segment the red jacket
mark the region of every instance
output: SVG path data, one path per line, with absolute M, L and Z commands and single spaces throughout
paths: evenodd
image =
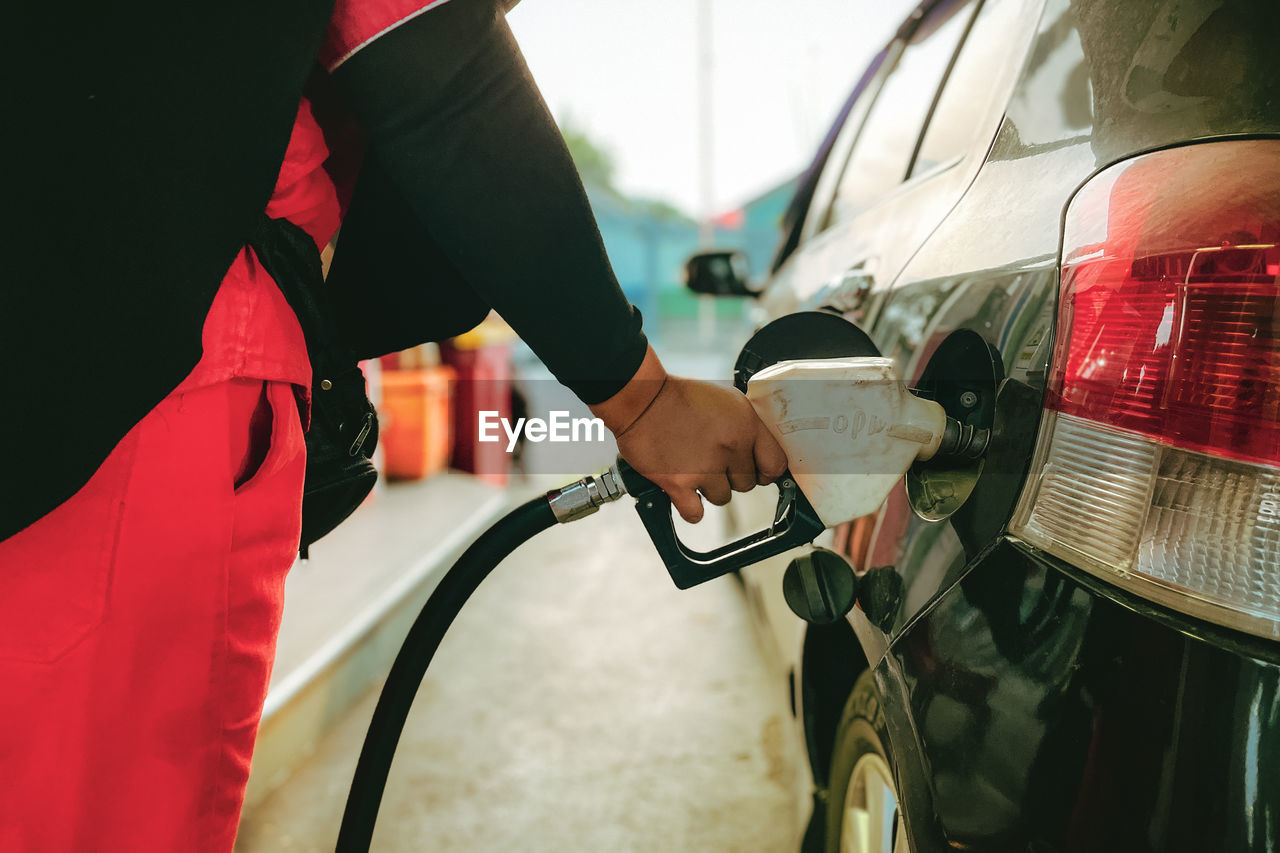
M 42 516 L 81 487 L 130 428 L 189 375 L 201 356 L 201 331 L 219 285 L 271 197 L 305 86 L 320 56 L 331 66 L 324 76 L 368 142 L 329 277 L 344 332 L 362 358 L 462 332 L 496 308 L 560 380 L 589 404 L 609 398 L 633 376 L 648 349 L 639 317 L 616 283 L 573 163 L 509 33 L 496 0 L 449 0 L 424 15 L 421 1 L 343 0 L 335 11 L 325 0 L 166 5 L 141 1 L 87 7 L 71 17 L 50 4 L 23 4 L 12 18 L 11 60 L 34 71 L 5 92 L 7 118 L 19 129 L 9 206 L 23 215 L 11 230 L 5 282 L 0 288 L 0 360 L 6 365 L 0 445 L 9 449 L 0 473 L 0 540 Z

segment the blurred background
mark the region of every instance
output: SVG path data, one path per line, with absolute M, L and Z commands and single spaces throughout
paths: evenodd
M 383 803 L 375 850 L 645 850 L 794 851 L 805 810 L 796 798 L 797 751 L 785 674 L 755 637 L 741 585 L 729 577 L 680 593 L 673 586 L 626 501 L 587 523 L 547 532 L 508 560 L 470 603 L 443 645 L 417 699 Z M 767 274 L 794 185 L 871 55 L 888 40 L 903 11 L 854 0 L 609 0 L 522 0 L 508 18 L 578 166 L 618 278 L 670 372 L 724 381 L 754 321 L 752 299 L 698 297 L 683 287 L 683 262 L 701 246 L 744 250 L 756 282 Z M 543 417 L 556 408 L 587 415 L 496 316 L 468 335 L 364 364 L 383 425 L 379 462 L 385 477 L 368 502 L 291 572 L 275 670 L 263 718 L 237 851 L 331 850 L 364 731 L 385 672 L 419 607 L 460 551 L 512 504 L 608 464 L 616 451 L 610 440 L 569 449 L 528 443 L 513 454 L 501 443 L 478 442 L 477 412 Z M 682 532 L 695 546 L 727 541 L 736 529 L 731 507 Z
M 798 175 L 808 163 L 869 56 L 889 39 L 896 16 L 876 13 L 874 4 L 852 0 L 796 0 L 783 7 L 767 0 L 616 0 L 604 4 L 577 0 L 523 0 L 508 17 L 544 97 L 559 122 L 584 179 L 618 276 L 632 301 L 644 310 L 660 340 L 672 328 L 683 339 L 679 317 L 694 313 L 694 298 L 679 286 L 683 261 L 700 243 L 745 249 L 756 277 L 765 273 L 778 239 L 778 224 Z

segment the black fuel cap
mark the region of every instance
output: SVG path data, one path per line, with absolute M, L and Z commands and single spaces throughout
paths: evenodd
M 796 557 L 786 569 L 783 579 L 783 592 L 785 600 L 792 611 L 807 622 L 817 625 L 831 624 L 843 618 L 852 608 L 857 599 L 859 580 L 848 561 L 836 552 L 823 548 L 815 548 L 810 552 Z
M 805 358 L 843 358 L 865 356 L 873 357 L 881 355 L 870 337 L 858 327 L 840 315 L 827 311 L 802 311 L 779 317 L 759 329 L 743 346 L 735 363 L 734 378 L 735 387 L 745 393 L 749 379 L 761 369 L 782 361 Z

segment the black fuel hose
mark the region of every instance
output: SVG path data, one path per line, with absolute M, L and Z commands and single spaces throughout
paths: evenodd
M 384 789 L 402 730 L 413 701 L 440 642 L 467 600 L 496 566 L 516 548 L 559 521 L 547 496 L 536 497 L 505 515 L 468 548 L 443 577 L 412 626 L 390 670 L 366 735 L 349 793 L 336 846 L 337 853 L 364 853 L 369 849 Z

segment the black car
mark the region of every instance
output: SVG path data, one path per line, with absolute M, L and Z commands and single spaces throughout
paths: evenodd
M 781 560 L 745 571 L 749 593 L 789 661 L 796 717 L 807 750 L 812 808 L 805 850 L 1268 851 L 1280 848 L 1280 4 L 1266 0 L 942 0 L 916 8 L 861 78 L 799 187 L 761 304 L 769 318 L 806 312 L 839 316 L 865 330 L 907 383 L 966 424 L 992 431 L 987 457 L 975 463 L 916 465 L 878 513 L 843 526 L 829 543 L 862 577 L 857 608 L 832 626 L 804 625 L 780 605 Z M 690 260 L 694 289 L 743 292 L 741 268 L 721 254 Z M 821 351 L 824 324 L 816 323 L 811 346 Z

